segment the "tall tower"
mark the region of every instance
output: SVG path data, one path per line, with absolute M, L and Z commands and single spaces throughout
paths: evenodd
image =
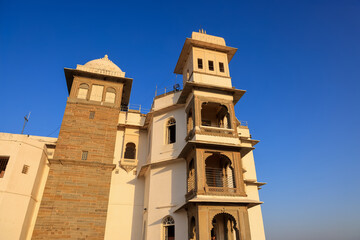
M 76 69 L 65 69 L 65 73 L 69 94 L 63 120 L 56 147 L 54 157 L 50 162 L 50 170 L 33 234 L 33 239 L 102 239 L 104 236 L 111 178 L 111 174 L 115 166 L 113 162 L 118 120 L 121 107 L 128 105 L 132 83 L 132 79 L 125 77 L 125 73 L 106 57 L 94 60 L 82 65 L 78 65 Z
M 224 38 L 209 35 L 202 32 L 193 32 L 191 38 L 186 39 L 174 72 L 183 75 L 183 89 L 177 103 L 185 105 L 185 111 L 187 118 L 187 126 L 186 143 L 179 157 L 186 159 L 187 173 L 187 184 L 186 203 L 182 208 L 187 210 L 188 219 L 189 239 L 229 239 L 265 239 L 260 206 L 260 202 L 258 198 L 258 187 L 264 184 L 257 182 L 252 154 L 253 147 L 258 141 L 251 139 L 247 126 L 242 126 L 235 116 L 234 106 L 246 91 L 233 89 L 228 65 L 237 49 L 226 46 Z

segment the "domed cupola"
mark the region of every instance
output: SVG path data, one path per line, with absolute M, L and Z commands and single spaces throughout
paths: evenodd
M 113 76 L 124 77 L 125 77 L 125 72 L 124 72 L 115 64 L 108 58 L 108 55 L 106 55 L 102 58 L 93 60 L 88 62 L 84 65 L 77 65 L 77 70 L 80 70 L 89 72 L 96 73 Z

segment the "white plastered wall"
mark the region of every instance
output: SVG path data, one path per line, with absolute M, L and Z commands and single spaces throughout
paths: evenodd
M 265 240 L 265 235 L 262 214 L 261 209 L 261 205 L 258 205 L 248 209 L 249 220 L 252 239 L 261 240 Z M 246 171 L 244 174 L 244 180 L 257 180 L 256 175 L 255 163 L 254 160 L 253 153 L 252 151 L 245 155 L 242 159 L 243 167 Z M 250 184 L 246 184 L 245 189 L 246 193 L 250 199 L 259 201 L 259 191 L 257 185 Z
M 186 133 L 186 119 L 184 107 L 182 107 L 157 116 L 153 117 L 152 127 L 153 129 L 151 139 L 152 143 L 151 148 L 151 162 L 153 163 L 172 159 L 177 158 L 186 143 L 185 141 Z M 166 138 L 167 130 L 166 128 L 167 122 L 170 118 L 174 118 L 176 121 L 176 142 L 172 144 L 167 144 Z
M 41 137 L 3 133 L 0 133 L 0 156 L 10 156 L 4 177 L 0 179 L 0 230 L 2 239 L 31 239 L 32 232 L 35 224 L 37 214 L 40 204 L 49 169 L 48 164 L 48 155 L 45 144 L 55 145 L 56 138 Z M 23 174 L 22 171 L 24 164 L 29 166 L 27 174 Z
M 114 155 L 114 163 L 116 167 L 112 174 L 110 189 L 109 201 L 105 233 L 105 239 L 122 239 L 126 240 L 137 239 L 141 239 L 141 228 L 143 220 L 144 198 L 144 179 L 136 177 L 136 167 L 128 172 L 123 169 L 119 165 L 124 153 L 125 143 L 130 140 L 136 144 L 136 157 L 138 161 L 138 165 L 144 164 L 146 160 L 147 146 L 147 132 L 134 127 L 142 126 L 145 118 L 139 113 L 121 112 L 119 116 L 119 123 L 130 125 L 134 126 L 117 131 Z
M 161 166 L 152 168 L 148 175 L 149 187 L 149 191 L 147 213 L 147 240 L 162 239 L 163 236 L 162 219 L 168 215 L 172 216 L 175 221 L 175 239 L 187 239 L 187 213 L 183 209 L 175 213 L 174 210 L 185 202 L 186 186 L 186 162 L 181 160 Z

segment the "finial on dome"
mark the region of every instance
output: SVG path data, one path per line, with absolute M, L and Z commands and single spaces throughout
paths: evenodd
M 103 59 L 109 60 L 108 59 L 108 55 L 106 53 L 104 57 Z

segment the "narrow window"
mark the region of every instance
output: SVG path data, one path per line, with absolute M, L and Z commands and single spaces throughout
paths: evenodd
M 114 88 L 108 88 L 106 89 L 105 102 L 111 103 L 114 103 L 115 102 L 116 92 Z
M 82 151 L 82 156 L 81 160 L 87 160 L 88 155 L 88 151 Z
M 90 98 L 90 100 L 95 101 L 102 101 L 102 98 L 104 86 L 98 85 L 92 85 L 91 93 Z
M 175 143 L 176 141 L 176 122 L 174 118 L 171 118 L 167 123 L 167 143 L 170 144 Z
M 187 76 L 186 74 L 187 78 L 187 82 L 189 79 L 189 70 L 187 70 Z
M 224 63 L 220 62 L 219 63 L 219 68 L 220 72 L 224 72 Z
M 136 153 L 136 145 L 134 143 L 130 142 L 126 144 L 125 155 L 124 153 L 124 158 L 129 159 L 135 159 Z
M 164 218 L 162 223 L 163 227 L 163 232 L 164 240 L 175 240 L 175 224 L 174 219 L 170 216 L 168 216 Z
M 5 173 L 6 168 L 8 163 L 9 157 L 0 157 L 0 178 L 3 178 Z
M 198 58 L 198 69 L 203 69 L 203 63 L 202 59 Z
M 210 71 L 214 71 L 214 62 L 212 61 L 208 61 L 209 69 Z
M 95 113 L 94 111 L 90 111 L 89 118 L 90 119 L 94 119 Z
M 78 91 L 78 93 L 77 98 L 82 99 L 86 99 L 87 97 L 89 86 L 88 84 L 83 83 L 81 84 L 80 85 Z
M 29 169 L 29 166 L 27 165 L 23 165 L 22 174 L 27 174 Z

